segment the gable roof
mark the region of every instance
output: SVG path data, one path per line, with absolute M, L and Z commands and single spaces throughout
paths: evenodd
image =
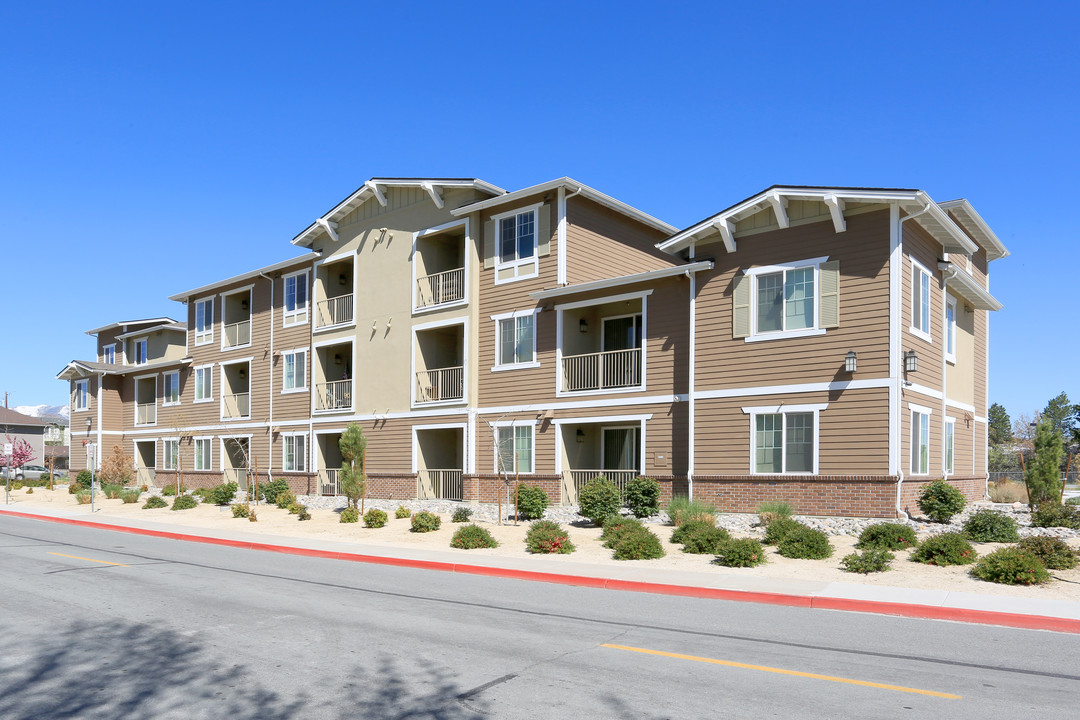
M 133 326 L 172 324 L 178 322 L 168 317 L 161 317 L 159 318 L 152 318 L 114 322 L 104 326 L 86 331 L 86 335 L 95 335 L 108 330 Z
M 0 425 L 28 426 L 32 426 L 36 427 L 48 425 L 49 423 L 39 418 L 31 416 L 25 415 L 5 407 L 0 407 Z
M 178 322 L 171 322 L 169 323 L 164 323 L 126 332 L 115 336 L 117 340 L 122 340 L 160 330 L 186 333 L 187 328 L 186 323 Z
M 313 262 L 321 256 L 317 253 L 309 253 L 237 275 L 190 290 L 172 295 L 168 299 L 186 304 L 192 297 L 203 295 L 222 287 L 270 273 Z M 174 323 L 183 327 L 178 329 L 187 330 L 186 323 Z
M 964 229 L 985 249 L 989 261 L 1009 256 L 1010 252 L 965 198 L 939 203 L 939 207 L 955 215 Z
M 192 360 L 191 356 L 179 359 L 166 360 L 136 365 L 127 365 L 81 360 L 74 360 L 68 363 L 55 377 L 61 380 L 69 380 L 87 377 L 93 375 L 124 375 L 128 373 L 154 371 L 172 366 L 190 364 Z

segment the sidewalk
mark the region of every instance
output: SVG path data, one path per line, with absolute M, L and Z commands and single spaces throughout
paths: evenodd
M 188 527 L 129 518 L 102 517 L 88 520 L 60 510 L 0 505 L 0 513 L 11 516 L 195 542 L 332 559 L 598 588 L 812 608 L 851 611 L 1080 633 L 1080 602 L 907 588 L 873 586 L 851 583 L 721 575 L 703 572 L 634 566 L 618 567 L 581 562 L 567 564 L 535 555 L 526 562 L 516 558 L 473 556 L 464 564 L 461 551 L 352 543 L 230 530 Z

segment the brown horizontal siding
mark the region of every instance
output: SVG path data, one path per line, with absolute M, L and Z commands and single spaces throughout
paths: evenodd
M 912 411 L 908 403 L 913 403 L 933 410 L 930 418 L 928 476 L 939 478 L 944 476 L 944 457 L 943 453 L 944 419 L 941 400 L 922 395 L 907 388 L 901 394 L 901 446 L 900 467 L 906 475 L 911 475 L 912 463 L 912 430 L 911 423 Z
M 974 453 L 975 444 L 974 435 L 977 429 L 977 425 L 967 413 L 949 407 L 947 411 L 952 417 L 956 417 L 954 431 L 954 475 L 974 475 L 978 473 Z
M 577 197 L 567 200 L 567 281 L 572 284 L 642 272 L 671 266 L 674 259 L 655 248 L 655 244 L 666 237 L 665 233 L 649 227 L 585 198 Z
M 989 343 L 990 312 L 985 310 L 974 310 L 974 353 L 973 362 L 974 404 L 978 415 L 985 417 L 988 412 L 988 384 L 989 380 L 987 370 Z
M 937 263 L 942 251 L 940 245 L 924 230 L 914 222 L 906 222 L 903 226 L 904 265 L 903 269 L 901 339 L 902 352 L 914 350 L 918 358 L 918 372 L 905 374 L 907 380 L 927 387 L 938 389 L 942 388 L 943 370 L 944 335 L 943 328 L 945 293 L 941 283 L 941 274 L 937 269 Z M 930 290 L 931 308 L 930 313 L 931 343 L 911 331 L 913 324 L 912 306 L 914 287 L 914 268 L 911 262 L 912 257 L 931 272 Z

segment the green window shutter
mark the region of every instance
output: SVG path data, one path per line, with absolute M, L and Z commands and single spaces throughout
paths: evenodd
M 496 234 L 496 222 L 493 220 L 488 220 L 483 226 L 482 242 L 483 260 L 483 268 L 488 269 L 493 268 L 495 264 L 496 246 L 497 241 Z
M 550 205 L 542 205 L 537 211 L 537 254 L 541 257 L 550 255 L 550 241 L 551 237 L 550 218 Z
M 743 274 L 739 274 L 734 278 L 733 289 L 733 338 L 744 338 L 750 335 L 751 278 Z
M 823 263 L 820 267 L 820 308 L 819 312 L 820 328 L 835 328 L 840 326 L 840 309 L 839 290 L 840 272 L 838 259 Z

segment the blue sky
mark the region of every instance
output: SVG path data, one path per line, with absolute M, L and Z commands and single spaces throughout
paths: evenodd
M 470 176 L 513 190 L 567 174 L 682 228 L 774 183 L 919 187 L 938 200 L 968 197 L 1013 254 L 992 265 L 992 291 L 1006 307 L 992 318 L 991 397 L 1013 413 L 1036 411 L 1061 390 L 1080 402 L 1076 222 L 1080 63 L 1074 33 L 1080 11 L 1073 4 L 955 3 L 605 3 L 432 3 L 11 3 L 0 4 L 0 224 L 6 312 L 0 383 L 12 406 L 66 403 L 66 385 L 53 377 L 70 359 L 92 357 L 93 341 L 84 331 L 119 319 L 184 314 L 166 296 L 297 254 L 288 240 L 371 176 Z

